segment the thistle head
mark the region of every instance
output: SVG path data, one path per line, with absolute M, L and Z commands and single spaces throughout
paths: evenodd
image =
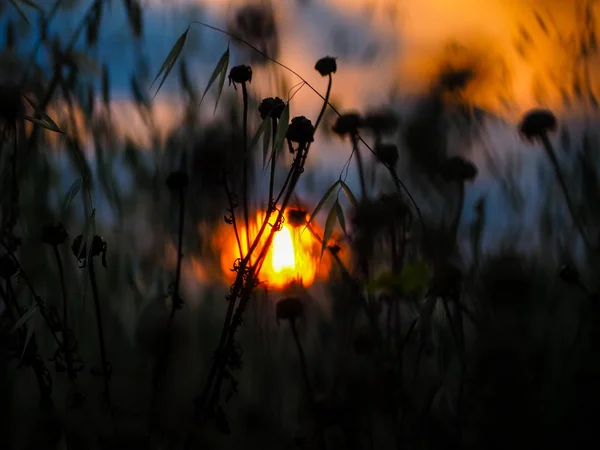
M 557 120 L 554 114 L 550 110 L 542 109 L 535 109 L 528 112 L 524 117 L 519 126 L 519 130 L 521 134 L 527 141 L 532 142 L 545 136 L 549 133 L 556 131 L 557 127 Z
M 337 68 L 336 58 L 330 56 L 326 56 L 318 60 L 315 66 L 315 70 L 316 70 L 323 76 L 327 76 L 332 74 L 336 72 Z

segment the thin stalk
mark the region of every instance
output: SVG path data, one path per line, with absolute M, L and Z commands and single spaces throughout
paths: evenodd
M 548 133 L 542 133 L 541 138 L 545 151 L 551 162 L 558 182 L 560 186 L 571 217 L 581 236 L 586 246 L 593 251 L 597 251 L 589 241 L 581 223 L 578 218 L 578 215 L 575 210 L 575 207 L 571 198 L 557 158 L 552 145 L 547 134 Z
M 277 156 L 275 152 L 276 151 L 275 146 L 276 137 L 278 122 L 277 118 L 272 118 L 272 152 L 273 158 L 271 158 L 270 178 L 269 183 L 269 201 L 268 206 L 269 210 L 272 207 L 274 199 L 274 185 L 276 161 Z
M 102 316 L 97 283 L 94 265 L 93 256 L 89 257 L 89 275 L 94 302 L 96 317 L 97 330 L 101 357 L 102 370 L 104 385 L 104 389 L 111 417 L 111 419 L 114 419 L 114 412 L 112 406 L 110 391 L 110 383 L 109 381 L 110 375 L 108 371 L 108 364 Z
M 235 215 L 233 198 L 232 195 L 233 195 L 229 188 L 226 176 L 225 174 L 225 179 L 224 183 L 229 204 L 231 213 L 231 218 L 235 236 L 238 247 L 240 258 L 243 258 L 243 250 L 237 226 L 237 221 Z M 246 235 L 250 234 L 248 228 L 246 228 Z
M 73 368 L 71 350 L 67 341 L 69 338 L 69 334 L 67 330 L 69 330 L 68 321 L 68 303 L 65 279 L 64 274 L 64 270 L 59 250 L 57 245 L 53 245 L 53 251 L 58 269 L 61 286 L 63 314 L 63 346 L 67 370 L 67 374 L 72 381 L 74 381 L 76 376 L 75 372 Z
M 319 413 L 316 407 L 314 395 L 310 380 L 306 359 L 303 348 L 300 341 L 296 326 L 295 319 L 290 319 L 290 326 L 299 356 L 302 374 L 310 406 L 312 411 L 319 440 L 319 445 L 322 450 L 326 449 L 326 442 L 321 423 L 319 419 Z
M 351 137 L 353 149 L 352 150 L 353 154 L 356 156 L 357 168 L 359 176 L 362 196 L 365 200 L 367 197 L 367 191 L 364 173 L 364 169 L 361 155 L 358 146 L 358 137 L 355 133 Z
M 324 102 L 320 112 L 315 123 L 315 133 L 323 117 L 327 107 L 329 103 L 329 99 L 331 91 L 332 85 L 332 76 L 330 72 L 328 75 L 328 85 L 325 97 L 323 98 Z
M 248 96 L 246 84 L 245 82 L 242 83 L 243 103 L 243 144 L 244 148 L 243 169 L 243 184 L 242 188 L 243 200 L 243 211 L 246 229 L 246 238 L 247 248 L 250 248 L 249 219 L 248 188 L 249 190 L 248 181 L 248 161 L 249 157 L 248 150 L 247 134 L 248 104 Z

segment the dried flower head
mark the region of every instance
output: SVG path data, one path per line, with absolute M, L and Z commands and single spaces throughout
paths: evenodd
M 0 276 L 4 279 L 9 279 L 13 276 L 18 272 L 18 266 L 11 255 L 5 253 L 0 259 Z
M 547 133 L 556 131 L 558 125 L 556 117 L 550 110 L 542 109 L 535 109 L 528 112 L 523 119 L 519 126 L 520 134 L 528 141 L 532 142 L 539 138 L 540 139 L 547 135 Z
M 290 124 L 287 132 L 286 137 L 289 141 L 298 143 L 303 144 L 313 142 L 314 138 L 314 127 L 311 121 L 303 116 L 298 116 L 293 118 Z
M 84 243 L 82 248 L 83 236 L 79 234 L 74 240 L 71 247 L 73 254 L 77 257 L 78 261 L 82 263 L 80 267 L 85 267 L 85 263 L 87 258 L 87 245 L 88 244 Z M 101 236 L 95 235 L 93 239 L 92 244 L 91 257 L 102 255 L 102 263 L 105 268 L 106 266 L 106 262 L 107 244 Z
M 363 120 L 359 113 L 348 113 L 340 116 L 338 118 L 332 129 L 336 134 L 341 135 L 349 134 L 352 135 L 356 135 L 358 131 L 363 125 Z
M 336 58 L 328 56 L 322 58 L 318 60 L 315 66 L 315 70 L 317 70 L 322 76 L 326 76 L 336 72 L 337 68 Z
M 231 69 L 228 77 L 230 86 L 233 81 L 235 87 L 236 82 L 241 84 L 246 82 L 250 83 L 252 78 L 252 71 L 251 67 L 244 65 L 238 65 L 240 66 L 235 66 Z
M 184 172 L 180 171 L 171 172 L 166 181 L 166 183 L 170 190 L 177 191 L 183 189 L 187 187 L 189 183 L 189 179 L 188 175 Z
M 42 242 L 53 246 L 57 246 L 65 242 L 68 237 L 68 233 L 62 223 L 55 225 L 47 225 L 42 228 Z
M 442 163 L 439 169 L 442 177 L 447 181 L 472 181 L 477 175 L 478 171 L 475 165 L 472 163 L 459 156 L 455 156 L 448 159 Z
M 399 121 L 395 114 L 391 111 L 385 110 L 374 111 L 367 114 L 364 119 L 364 126 L 377 134 L 381 134 L 392 133 L 396 131 L 399 125 Z
M 395 167 L 397 163 L 399 158 L 398 149 L 395 144 L 388 144 L 380 143 L 375 146 L 374 151 L 377 157 L 385 164 L 391 167 Z
M 287 297 L 277 302 L 276 307 L 276 314 L 277 324 L 281 320 L 287 320 L 294 321 L 302 317 L 304 313 L 304 306 L 300 298 L 296 297 Z
M 297 228 L 305 225 L 307 221 L 307 211 L 302 209 L 289 209 L 287 213 L 287 223 L 291 226 Z
M 279 119 L 285 107 L 285 104 L 282 99 L 278 97 L 273 98 L 269 97 L 262 100 L 258 108 L 259 113 L 262 120 L 264 120 L 269 116 L 274 119 Z

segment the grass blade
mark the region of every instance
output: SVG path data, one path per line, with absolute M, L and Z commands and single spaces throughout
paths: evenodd
M 345 218 L 343 210 L 338 200 L 337 199 L 334 205 L 334 206 L 338 220 L 342 228 L 345 235 L 347 235 Z
M 34 118 L 27 116 L 23 117 L 33 123 L 41 126 L 45 128 L 59 133 L 64 134 L 57 125 L 46 113 L 39 109 L 33 101 L 26 96 L 22 95 L 25 99 L 34 110 L 36 115 L 37 115 L 42 119 Z
M 340 180 L 338 180 L 330 187 L 321 200 L 320 200 L 315 209 L 311 215 L 304 229 L 311 223 L 325 203 L 329 198 L 340 182 Z
M 161 75 L 162 74 L 163 76 L 153 98 L 157 95 L 163 84 L 173 67 L 183 49 L 189 30 L 189 25 L 186 30 L 178 39 L 172 48 L 162 65 L 150 88 L 153 86 Z
M 21 3 L 31 8 L 35 9 L 40 12 L 43 13 L 45 12 L 41 7 L 31 0 L 17 0 Z
M 336 214 L 336 210 L 335 205 L 331 208 L 326 220 L 323 239 L 322 243 L 321 256 L 322 257 L 324 251 L 331 236 L 333 232 L 333 228 L 334 228 L 337 215 Z
M 272 120 L 269 116 L 265 119 L 266 123 L 267 121 L 265 131 L 263 135 L 263 171 L 266 167 L 267 156 L 270 145 L 272 138 Z
M 285 106 L 280 117 L 277 131 L 275 139 L 275 144 L 272 150 L 272 155 L 273 161 L 276 161 L 278 155 L 280 151 L 283 146 L 285 138 L 289 125 L 289 118 L 290 114 L 289 105 L 289 101 Z
M 217 104 L 223 87 L 226 74 L 227 68 L 229 64 L 229 45 L 226 50 L 215 67 L 212 73 L 208 83 L 204 91 L 200 100 L 199 106 L 201 105 L 206 94 L 216 79 L 218 75 L 221 75 L 219 91 L 219 96 L 217 99 Z M 217 106 L 215 104 L 215 111 Z
M 10 2 L 15 8 L 21 17 L 27 24 L 31 26 L 31 24 L 28 19 L 24 12 L 21 8 L 16 2 L 15 0 L 9 0 Z
M 71 203 L 75 198 L 80 190 L 83 182 L 83 179 L 80 177 L 74 181 L 65 195 L 63 202 L 62 210 L 63 214 L 67 211 Z
M 342 180 L 340 180 L 340 182 L 341 186 L 352 205 L 355 209 L 358 205 L 358 202 L 356 198 L 347 184 Z
M 22 326 L 31 318 L 33 317 L 33 315 L 37 313 L 39 309 L 37 305 L 35 305 L 29 309 L 27 313 L 20 317 L 18 321 L 15 323 L 10 332 L 13 333 Z

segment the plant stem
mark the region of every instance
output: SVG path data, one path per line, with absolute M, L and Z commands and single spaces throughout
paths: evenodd
M 361 155 L 358 146 L 358 138 L 356 134 L 353 134 L 351 137 L 353 148 L 352 152 L 356 157 L 357 167 L 360 181 L 362 197 L 367 200 L 367 191 L 364 173 L 364 169 Z
M 278 122 L 276 118 L 272 118 L 272 153 L 273 157 L 271 159 L 270 177 L 269 186 L 269 199 L 268 208 L 271 208 L 274 200 L 274 182 L 275 176 L 276 158 L 277 156 L 275 152 L 276 151 L 275 146 L 276 137 Z
M 250 249 L 250 238 L 249 219 L 248 188 L 249 190 L 248 181 L 248 163 L 249 155 L 247 137 L 248 95 L 246 86 L 246 82 L 242 83 L 243 103 L 243 144 L 244 148 L 243 167 L 243 184 L 242 188 L 243 200 L 243 209 L 246 231 L 246 240 L 247 248 Z
M 558 181 L 572 219 L 580 234 L 586 246 L 591 250 L 596 251 L 589 241 L 581 223 L 578 218 L 578 215 L 575 210 L 575 207 L 571 198 L 557 158 L 552 145 L 547 134 L 548 133 L 543 133 L 541 137 L 542 142 L 547 155 L 551 161 L 557 180 Z
M 316 407 L 314 393 L 311 384 L 306 359 L 299 337 L 296 326 L 295 319 L 290 319 L 290 326 L 297 349 L 300 361 L 301 369 L 310 406 L 312 411 L 319 440 L 320 448 L 323 450 L 326 448 L 326 443 L 319 417 L 319 413 Z
M 324 102 L 320 112 L 315 123 L 315 133 L 323 117 L 326 110 L 328 104 L 332 86 L 332 77 L 331 73 L 329 74 L 328 75 L 328 85 L 325 97 L 324 98 Z
M 53 250 L 58 268 L 60 281 L 61 285 L 63 313 L 63 347 L 67 371 L 67 374 L 71 381 L 75 381 L 76 374 L 73 368 L 71 350 L 69 343 L 67 342 L 69 338 L 68 313 L 68 303 L 65 279 L 64 274 L 64 270 L 59 250 L 57 245 L 53 245 Z
M 110 387 L 107 354 L 105 344 L 104 332 L 102 318 L 101 307 L 99 298 L 98 287 L 95 272 L 93 256 L 89 256 L 89 275 L 94 302 L 96 317 L 97 330 L 101 357 L 102 370 L 104 385 L 104 389 L 111 417 L 111 419 L 114 419 L 114 415 L 110 392 Z

